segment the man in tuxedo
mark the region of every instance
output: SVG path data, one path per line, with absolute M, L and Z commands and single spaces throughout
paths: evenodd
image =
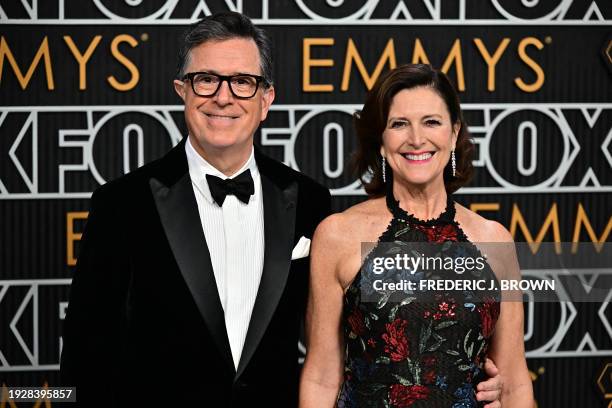
M 164 157 L 103 186 L 93 194 L 64 327 L 61 375 L 63 384 L 75 386 L 79 406 L 140 406 L 146 401 L 167 401 L 177 406 L 196 404 L 205 407 L 236 407 L 249 406 L 288 407 L 297 406 L 299 368 L 297 343 L 307 295 L 309 241 L 318 223 L 330 212 L 329 190 L 305 176 L 262 154 L 253 144 L 254 133 L 265 118 L 275 95 L 271 74 L 271 49 L 264 32 L 239 13 L 222 13 L 211 16 L 190 27 L 179 55 L 179 73 L 173 87 L 185 104 L 185 118 L 189 135 Z

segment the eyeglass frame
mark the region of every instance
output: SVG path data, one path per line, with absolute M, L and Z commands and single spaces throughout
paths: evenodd
M 186 73 L 182 78 L 183 81 L 188 80 L 190 81 L 192 89 L 195 95 L 202 97 L 211 97 L 217 94 L 223 82 L 227 82 L 229 90 L 233 96 L 239 99 L 250 99 L 254 97 L 259 89 L 260 82 L 264 84 L 264 88 L 268 88 L 271 84 L 262 76 L 253 74 L 240 73 L 232 75 L 221 75 L 204 71 L 200 71 L 198 72 L 194 72 Z M 205 74 L 215 76 L 219 78 L 219 82 L 217 88 L 211 94 L 203 95 L 196 92 L 193 79 L 196 75 Z M 252 95 L 248 97 L 237 95 L 232 88 L 231 81 L 234 77 L 239 77 L 241 76 L 247 76 L 255 79 L 256 81 L 255 89 Z

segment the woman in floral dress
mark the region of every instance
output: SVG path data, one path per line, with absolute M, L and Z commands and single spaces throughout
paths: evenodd
M 300 408 L 349 407 L 500 407 L 530 407 L 534 406 L 532 386 L 525 359 L 523 335 L 523 307 L 520 301 L 500 301 L 499 277 L 521 279 L 511 234 L 499 223 L 487 220 L 453 201 L 452 193 L 471 179 L 473 146 L 463 119 L 457 95 L 446 76 L 426 65 L 404 65 L 382 76 L 369 94 L 362 111 L 354 116 L 359 144 L 355 160 L 358 172 L 369 176 L 362 179 L 369 199 L 323 221 L 315 232 L 311 252 L 311 286 L 307 318 L 307 354 L 301 381 Z M 424 259 L 427 252 L 452 261 L 468 256 L 483 259 L 477 243 L 498 243 L 504 249 L 481 264 L 482 268 L 464 272 L 455 262 L 455 269 L 442 273 L 417 267 L 400 270 L 397 265 L 386 268 L 383 275 L 377 260 L 386 255 L 410 252 L 411 245 L 420 245 L 418 252 Z M 415 286 L 424 280 L 478 278 L 494 284 L 482 290 L 445 290 L 380 288 L 380 277 L 395 278 L 395 282 L 412 282 Z M 484 386 L 490 359 L 496 363 L 503 385 L 501 396 Z M 363 243 L 375 243 L 366 249 Z

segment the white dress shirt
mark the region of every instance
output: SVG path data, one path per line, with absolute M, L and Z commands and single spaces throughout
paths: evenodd
M 249 168 L 254 182 L 254 193 L 246 204 L 237 199 L 234 195 L 228 195 L 220 208 L 212 198 L 206 178 L 207 173 L 224 179 L 228 178 L 198 154 L 188 138 L 185 146 L 190 176 L 206 241 L 210 254 L 215 279 L 225 318 L 225 323 L 235 367 L 237 369 L 246 336 L 263 269 L 264 251 L 264 216 L 261 180 L 254 156 L 254 149 L 244 166 L 229 178 L 235 177 Z

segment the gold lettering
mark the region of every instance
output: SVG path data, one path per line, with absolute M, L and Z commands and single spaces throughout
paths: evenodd
M 352 62 L 354 62 L 368 90 L 372 89 L 376 81 L 382 72 L 386 62 L 388 62 L 390 69 L 394 69 L 397 65 L 393 39 L 389 39 L 381 55 L 371 76 L 370 76 L 356 47 L 353 40 L 349 38 L 347 46 L 343 75 L 341 86 L 341 91 L 347 91 L 349 88 L 350 77 Z
M 521 212 L 515 203 L 513 207 L 510 224 L 510 232 L 513 238 L 516 238 L 517 225 L 519 226 L 526 240 L 529 244 L 532 253 L 536 253 L 546 234 L 549 228 L 552 226 L 553 236 L 555 244 L 555 250 L 557 254 L 561 254 L 561 242 L 559 222 L 557 208 L 557 204 L 554 202 L 544 222 L 535 239 L 533 237 L 528 228 Z
M 66 220 L 67 222 L 66 226 L 67 252 L 67 262 L 66 260 L 68 266 L 76 266 L 77 260 L 74 255 L 74 247 L 75 241 L 79 241 L 82 237 L 82 233 L 74 232 L 74 221 L 78 219 L 80 220 L 88 218 L 88 212 L 68 212 Z
M 582 205 L 583 204 L 579 202 L 572 240 L 572 253 L 576 253 L 577 251 L 580 235 L 582 225 L 584 225 L 586 231 L 589 237 L 594 244 L 597 252 L 600 252 L 609 235 L 612 230 L 612 216 L 608 218 L 608 222 L 602 233 L 600 238 L 598 238 Z
M 518 54 L 521 60 L 535 72 L 536 76 L 536 80 L 531 84 L 526 84 L 519 76 L 514 79 L 515 84 L 523 91 L 530 93 L 539 90 L 543 85 L 545 78 L 545 74 L 542 68 L 532 59 L 527 55 L 526 50 L 527 46 L 531 45 L 535 46 L 539 51 L 545 46 L 539 39 L 532 37 L 527 37 L 520 41 L 518 48 Z
M 39 65 L 41 58 L 44 58 L 44 64 L 48 90 L 54 90 L 54 82 L 48 40 L 47 36 L 44 37 L 25 75 L 23 75 L 14 57 L 4 36 L 0 37 L 0 83 L 2 77 L 4 58 L 6 57 L 15 74 L 22 89 L 25 90 L 34 72 L 35 68 Z
M 118 47 L 120 43 L 127 42 L 132 48 L 139 44 L 133 37 L 127 34 L 122 34 L 115 37 L 111 43 L 111 52 L 114 57 L 127 68 L 131 75 L 131 79 L 125 83 L 121 83 L 112 76 L 107 77 L 107 80 L 113 88 L 119 91 L 129 91 L 135 87 L 139 80 L 139 72 L 137 67 L 124 55 L 120 52 Z
M 86 90 L 86 65 L 91 56 L 101 40 L 103 36 L 99 35 L 96 35 L 90 44 L 85 52 L 85 54 L 81 54 L 70 36 L 65 36 L 63 37 L 70 50 L 77 61 L 79 65 L 79 90 Z
M 486 48 L 484 44 L 480 38 L 475 38 L 474 41 L 481 55 L 487 64 L 488 68 L 488 78 L 487 87 L 488 91 L 495 91 L 495 68 L 497 63 L 510 42 L 510 38 L 504 38 L 492 56 L 490 54 Z
M 334 38 L 303 38 L 303 79 L 302 83 L 304 92 L 332 92 L 334 88 L 333 84 L 311 84 L 311 67 L 334 67 L 334 59 L 315 59 L 311 58 L 311 46 L 334 46 Z
M 425 64 L 430 64 L 430 63 L 425 51 L 419 38 L 416 38 L 414 46 L 412 60 L 412 64 L 416 64 L 420 63 Z
M 441 71 L 447 74 L 452 64 L 454 61 L 456 66 L 457 84 L 458 91 L 465 91 L 465 81 L 462 58 L 461 45 L 460 40 L 456 39 L 447 57 L 442 66 Z
M 470 210 L 477 213 L 480 211 L 499 211 L 500 207 L 500 203 L 474 203 L 470 204 Z

